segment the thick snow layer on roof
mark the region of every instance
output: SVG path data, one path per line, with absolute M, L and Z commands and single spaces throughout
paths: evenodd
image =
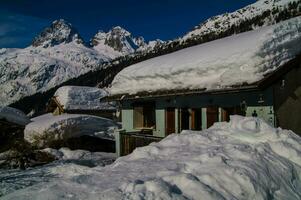
M 111 110 L 116 108 L 112 106 L 112 105 L 106 102 L 107 103 L 101 103 L 100 100 L 108 95 L 108 94 L 105 90 L 98 88 L 94 87 L 72 86 L 63 86 L 58 89 L 54 95 L 66 111 L 67 110 Z
M 114 128 L 118 128 L 118 125 L 116 123 L 109 119 L 88 115 L 68 114 L 64 114 L 55 116 L 50 113 L 32 119 L 33 122 L 29 123 L 25 128 L 24 133 L 24 139 L 31 143 L 37 144 L 39 146 L 44 146 L 47 142 L 55 140 L 59 140 L 78 137 L 85 135 L 93 136 L 103 138 L 103 137 L 108 138 L 114 139 Z
M 62 199 L 66 198 L 79 199 L 183 199 L 242 199 L 249 200 L 258 199 L 293 200 L 301 198 L 301 138 L 290 131 L 273 128 L 260 119 L 249 117 L 231 116 L 230 123 L 217 123 L 208 130 L 200 131 L 184 131 L 180 134 L 173 134 L 158 143 L 153 143 L 149 146 L 136 149 L 132 154 L 118 159 L 111 165 L 104 167 L 85 168 L 75 164 L 67 166 L 55 166 L 46 168 L 40 177 L 57 177 L 47 181 L 43 180 L 39 183 L 29 180 L 15 180 L 23 183 L 23 189 L 10 193 L 2 199 Z M 31 186 L 25 186 L 28 181 L 32 182 Z M 19 176 L 12 174 L 12 179 Z M 10 180 L 6 175 L 5 180 Z M 31 178 L 35 180 L 37 176 Z
M 301 52 L 301 17 L 297 17 L 272 26 L 265 27 L 257 30 L 235 35 L 229 37 L 188 48 L 169 54 L 158 57 L 139 63 L 133 65 L 124 69 L 114 78 L 110 91 L 111 94 L 134 94 L 140 92 L 150 92 L 163 90 L 186 89 L 216 89 L 227 88 L 245 83 L 251 84 L 260 80 L 267 74 L 273 71 L 294 57 Z
M 17 109 L 10 107 L 4 107 L 0 106 L 0 120 L 3 119 L 7 120 L 6 121 L 21 125 L 23 125 L 23 126 L 29 123 L 30 121 L 29 117 L 28 117 L 21 111 Z

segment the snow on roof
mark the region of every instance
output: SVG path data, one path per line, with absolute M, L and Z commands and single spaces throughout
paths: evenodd
M 228 37 L 181 50 L 176 52 L 161 56 L 138 63 L 126 68 L 116 75 L 109 90 L 112 95 L 123 94 L 135 94 L 141 92 L 149 92 L 169 90 L 188 89 L 215 89 L 231 88 L 231 86 L 238 86 L 244 83 L 252 84 L 262 79 L 266 75 L 292 59 L 301 52 L 301 17 L 297 17 L 271 26 L 265 27 L 260 29 Z
M 153 143 L 145 147 L 138 148 L 130 155 L 117 159 L 112 165 L 89 168 L 74 164 L 65 166 L 52 164 L 44 166 L 41 174 L 40 168 L 34 169 L 42 176 L 27 176 L 33 170 L 26 170 L 27 174 L 19 177 L 26 177 L 26 181 L 33 181 L 35 185 L 30 184 L 22 189 L 18 187 L 11 193 L 4 197 L 4 199 L 59 199 L 69 194 L 75 199 L 167 199 L 204 199 L 208 200 L 219 199 L 242 199 L 246 200 L 261 199 L 273 199 L 277 200 L 300 199 L 301 171 L 301 138 L 291 131 L 273 128 L 260 119 L 251 117 L 247 118 L 238 116 L 231 116 L 230 123 L 223 122 L 217 123 L 208 130 L 200 131 L 184 131 L 180 134 L 172 134 L 158 143 Z M 12 188 L 11 184 L 4 181 L 3 188 Z M 23 179 L 16 179 L 15 183 L 20 183 Z M 43 175 L 52 178 L 45 180 Z
M 101 104 L 100 99 L 106 97 L 108 93 L 104 90 L 99 88 L 94 87 L 72 86 L 63 86 L 58 89 L 54 95 L 65 110 L 111 110 L 116 108 L 108 103 L 102 103 Z
M 55 116 L 50 113 L 35 117 L 37 118 L 32 118 L 32 122 L 25 126 L 24 135 L 24 139 L 31 143 L 38 143 L 38 145 L 43 146 L 46 141 L 42 141 L 45 139 L 50 139 L 59 140 L 78 137 L 85 135 L 87 135 L 102 138 L 106 138 L 114 139 L 113 130 L 115 127 L 118 128 L 118 124 L 113 121 L 109 119 L 89 115 L 75 114 L 64 114 Z
M 28 117 L 21 111 L 17 109 L 10 107 L 4 107 L 0 106 L 0 119 L 5 119 L 6 121 L 14 123 L 19 125 L 23 125 L 23 126 L 29 123 L 30 121 L 29 117 Z

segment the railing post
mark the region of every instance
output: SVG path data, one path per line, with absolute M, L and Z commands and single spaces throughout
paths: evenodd
M 116 130 L 115 135 L 115 149 L 117 157 L 120 157 L 121 155 L 121 133 L 119 133 L 123 130 Z

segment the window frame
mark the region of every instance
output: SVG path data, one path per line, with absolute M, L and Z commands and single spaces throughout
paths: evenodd
M 156 109 L 155 102 L 137 102 L 132 104 L 133 108 L 133 129 L 138 130 L 149 129 L 156 130 Z M 145 115 L 146 113 L 150 114 L 147 112 L 151 112 L 153 116 L 150 116 L 150 118 L 153 118 L 150 123 L 154 125 L 147 126 L 146 124 L 145 117 L 146 119 Z M 139 110 L 141 110 L 140 115 L 139 113 L 138 119 L 141 115 L 143 117 L 140 123 L 142 123 L 142 126 L 137 125 L 137 120 L 136 122 L 138 111 Z

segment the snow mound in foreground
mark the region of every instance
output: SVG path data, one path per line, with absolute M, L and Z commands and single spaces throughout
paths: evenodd
M 200 89 L 215 90 L 248 84 L 252 84 L 264 78 L 264 76 L 274 71 L 296 56 L 301 53 L 301 48 L 299 44 L 301 41 L 301 17 L 297 17 L 271 26 L 261 28 L 257 30 L 239 34 L 181 50 L 165 55 L 154 58 L 135 64 L 124 69 L 114 77 L 110 91 L 111 94 L 135 94 L 141 92 L 150 92 L 185 89 Z
M 272 128 L 262 120 L 255 118 L 246 118 L 232 115 L 230 123 L 217 123 L 209 129 L 200 132 L 184 131 L 180 134 L 173 134 L 158 143 L 153 143 L 149 146 L 136 149 L 132 154 L 118 159 L 111 165 L 104 167 L 97 167 L 90 169 L 83 169 L 74 165 L 68 168 L 52 169 L 49 173 L 61 178 L 45 183 L 40 183 L 5 196 L 4 199 L 13 199 L 17 197 L 24 199 L 61 199 L 65 198 L 82 199 L 207 199 L 257 199 L 293 200 L 301 198 L 301 138 L 290 131 Z
M 58 89 L 54 95 L 58 100 L 64 107 L 65 110 L 96 110 L 94 109 L 101 110 L 110 110 L 115 109 L 113 106 L 108 103 L 101 103 L 100 100 L 101 99 L 107 96 L 108 94 L 105 90 L 98 88 L 94 87 L 72 86 L 63 86 Z
M 50 113 L 32 119 L 33 121 L 26 126 L 24 132 L 24 139 L 31 143 L 35 144 L 39 146 L 43 146 L 49 142 L 57 140 L 61 140 L 78 137 L 85 135 L 93 136 L 98 137 L 104 137 L 114 139 L 113 130 L 114 127 L 118 127 L 116 123 L 109 119 L 89 115 L 69 114 L 64 114 L 55 116 Z
M 3 119 L 9 122 L 11 122 L 20 125 L 24 126 L 30 122 L 30 119 L 21 111 L 17 109 L 10 107 L 8 107 L 4 106 L 4 107 L 0 106 L 0 120 Z

